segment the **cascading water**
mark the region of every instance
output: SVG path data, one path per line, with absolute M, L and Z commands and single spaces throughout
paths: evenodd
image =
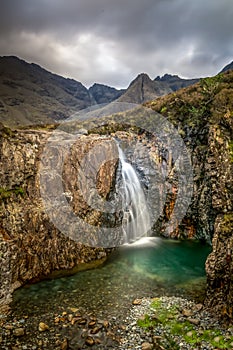
M 140 181 L 134 169 L 131 164 L 127 162 L 124 154 L 122 150 L 118 144 L 119 159 L 121 164 L 121 178 L 120 191 L 122 199 L 122 204 L 123 218 L 122 223 L 124 238 L 124 243 L 127 244 L 132 243 L 141 238 L 147 236 L 148 232 L 151 227 L 151 221 L 148 207 L 145 195 L 141 186 Z

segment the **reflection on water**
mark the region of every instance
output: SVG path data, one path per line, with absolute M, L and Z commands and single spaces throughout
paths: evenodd
M 13 308 L 20 313 L 35 314 L 55 310 L 61 306 L 66 307 L 81 307 L 88 311 L 91 310 L 100 314 L 107 315 L 110 308 L 112 314 L 117 316 L 129 307 L 129 303 L 136 297 L 150 296 L 152 297 L 166 294 L 191 296 L 192 292 L 195 287 L 203 288 L 205 281 L 205 273 L 204 266 L 206 258 L 211 250 L 210 246 L 188 241 L 182 242 L 157 238 L 144 238 L 139 241 L 131 245 L 125 245 L 113 253 L 109 259 L 104 265 L 93 270 L 80 272 L 75 275 L 49 281 L 45 281 L 22 288 L 15 292 L 14 297 Z

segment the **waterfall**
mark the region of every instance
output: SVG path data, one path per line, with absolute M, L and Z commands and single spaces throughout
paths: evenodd
M 131 164 L 127 162 L 124 154 L 122 150 L 118 145 L 119 158 L 121 165 L 121 180 L 120 189 L 122 200 L 122 204 L 123 218 L 122 223 L 124 238 L 124 243 L 132 243 L 141 238 L 146 236 L 151 227 L 151 222 L 149 213 L 149 209 L 146 200 L 145 195 L 141 186 L 140 181 L 134 169 Z

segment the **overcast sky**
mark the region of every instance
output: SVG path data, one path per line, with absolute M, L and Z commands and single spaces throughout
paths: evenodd
M 0 55 L 16 55 L 30 62 L 34 62 L 53 72 L 81 81 L 87 87 L 96 82 L 118 87 L 126 87 L 140 72 L 147 72 L 151 78 L 167 73 L 176 74 L 187 78 L 214 75 L 224 66 L 233 60 L 233 0 L 7 0 L 3 0 L 1 4 L 0 23 Z

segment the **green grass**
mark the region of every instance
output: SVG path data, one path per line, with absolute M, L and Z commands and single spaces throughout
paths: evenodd
M 152 315 L 145 314 L 143 319 L 138 319 L 137 324 L 141 327 L 155 335 L 155 329 L 158 324 L 162 324 L 166 329 L 166 333 L 162 334 L 162 345 L 167 347 L 165 349 L 179 349 L 178 345 L 173 339 L 174 336 L 178 336 L 182 338 L 183 341 L 194 346 L 198 346 L 204 342 L 209 344 L 216 348 L 221 349 L 233 349 L 233 337 L 225 338 L 222 332 L 218 329 L 208 329 L 201 331 L 198 326 L 194 325 L 187 320 L 183 321 L 179 321 L 177 318 L 180 314 L 179 309 L 179 305 L 174 305 L 168 308 L 162 302 L 159 298 L 153 300 L 150 306 L 153 311 Z M 169 332 L 171 336 L 168 336 Z
M 14 194 L 18 196 L 19 194 L 22 198 L 23 197 L 25 193 L 23 189 L 20 187 L 16 186 L 15 188 L 11 189 L 4 188 L 0 188 L 0 197 L 2 200 L 6 199 L 10 197 Z

